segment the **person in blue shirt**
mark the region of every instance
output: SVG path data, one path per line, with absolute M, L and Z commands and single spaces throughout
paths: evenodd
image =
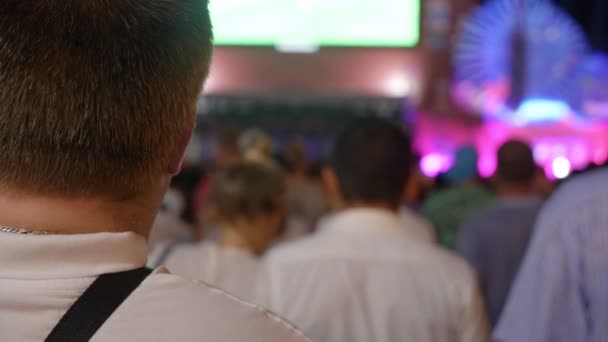
M 608 170 L 601 169 L 571 180 L 562 186 L 541 212 L 525 259 L 495 333 L 496 342 L 608 342 L 608 192 L 605 187 L 608 183 Z
M 539 212 L 543 203 L 541 197 L 534 193 L 534 185 L 536 168 L 531 148 L 526 143 L 513 140 L 502 145 L 498 152 L 498 168 L 495 176 L 497 197 L 489 206 L 463 224 L 460 235 L 458 250 L 478 273 L 492 324 L 496 324 L 523 258 Z

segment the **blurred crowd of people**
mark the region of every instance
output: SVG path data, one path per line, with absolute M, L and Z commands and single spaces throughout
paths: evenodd
M 465 147 L 458 151 L 453 167 L 435 180 L 426 178 L 419 169 L 419 160 L 411 149 L 409 138 L 399 127 L 379 119 L 357 119 L 337 137 L 330 155 L 315 176 L 311 171 L 305 145 L 301 141 L 274 147 L 271 137 L 258 129 L 247 130 L 239 136 L 233 132 L 218 135 L 214 167 L 198 183 L 198 197 L 193 198 L 197 220 L 188 227 L 190 240 L 178 234 L 160 244 L 152 241 L 150 266 L 164 265 L 173 273 L 206 282 L 270 309 L 293 322 L 315 341 L 488 341 L 491 329 L 499 327 L 500 341 L 558 341 L 538 336 L 557 336 L 551 328 L 530 324 L 551 319 L 553 313 L 546 311 L 547 317 L 525 314 L 534 311 L 518 301 L 538 290 L 537 298 L 546 290 L 530 287 L 512 291 L 544 204 L 551 195 L 555 186 L 535 162 L 530 145 L 518 140 L 506 141 L 497 153 L 498 166 L 494 176 L 486 181 L 477 175 L 478 156 L 474 148 Z M 159 232 L 167 227 L 161 212 L 154 230 L 157 236 L 169 236 Z M 553 273 L 547 281 L 561 281 Z M 521 332 L 518 324 L 525 324 L 528 332 Z M 172 202 L 175 195 L 171 192 L 165 200 Z M 180 214 L 168 209 L 177 220 Z M 508 302 L 514 307 L 504 313 Z

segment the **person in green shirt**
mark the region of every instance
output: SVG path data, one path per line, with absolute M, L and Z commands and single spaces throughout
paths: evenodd
M 439 243 L 449 249 L 456 250 L 460 227 L 466 220 L 490 203 L 494 197 L 492 193 L 480 183 L 477 170 L 478 155 L 475 149 L 471 147 L 466 147 L 459 150 L 456 155 L 455 164 L 444 176 L 449 185 L 447 189 L 441 190 L 431 194 L 423 204 L 421 212 L 434 226 L 437 231 Z

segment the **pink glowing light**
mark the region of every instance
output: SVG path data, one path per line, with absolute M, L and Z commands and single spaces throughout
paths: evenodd
M 600 165 L 604 164 L 608 158 L 608 150 L 602 147 L 596 150 L 593 157 L 593 160 L 595 164 Z
M 488 178 L 492 176 L 495 172 L 497 168 L 497 161 L 495 157 L 491 155 L 487 155 L 489 156 L 482 156 L 478 164 L 478 168 L 480 176 L 484 178 Z
M 582 169 L 586 167 L 590 161 L 590 154 L 586 146 L 582 144 L 578 143 L 573 145 L 569 153 L 569 158 L 571 162 L 572 169 Z
M 435 178 L 440 174 L 448 170 L 452 166 L 453 162 L 452 157 L 444 154 L 434 153 L 425 155 L 420 162 L 420 168 L 425 176 L 431 178 Z

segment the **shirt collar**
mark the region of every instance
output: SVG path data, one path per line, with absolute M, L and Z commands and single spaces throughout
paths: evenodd
M 387 234 L 404 234 L 406 228 L 403 222 L 396 213 L 387 210 L 368 208 L 358 208 L 356 209 L 347 209 L 332 215 L 321 222 L 320 229 L 322 233 L 373 234 L 378 235 Z
M 142 267 L 146 264 L 147 254 L 147 244 L 144 238 L 134 233 L 106 233 L 71 235 L 49 235 L 45 236 L 25 235 L 10 233 L 0 233 L 0 279 L 26 279 L 30 280 L 53 279 L 61 279 L 95 277 L 103 274 L 121 272 Z

